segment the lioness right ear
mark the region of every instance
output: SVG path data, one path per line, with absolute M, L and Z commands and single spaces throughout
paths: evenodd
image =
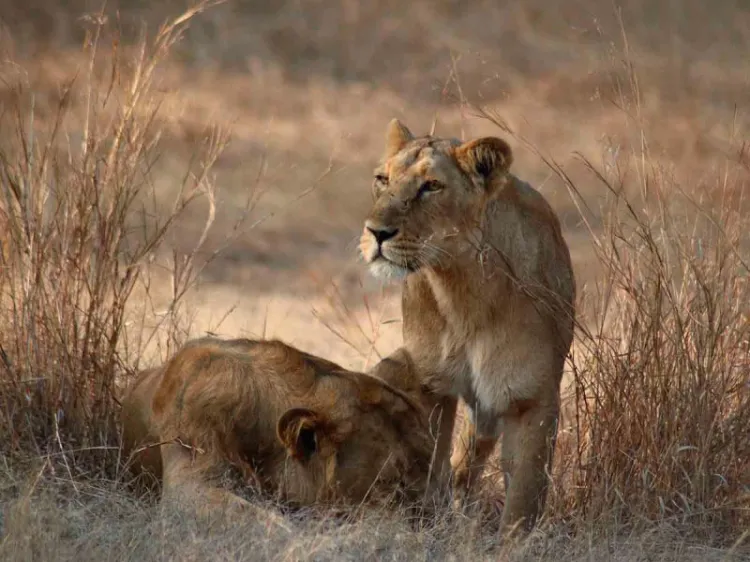
M 505 140 L 495 137 L 483 137 L 465 143 L 456 148 L 454 153 L 458 165 L 471 177 L 476 181 L 486 186 L 491 185 L 492 181 L 497 175 L 508 172 L 513 161 L 513 154 L 511 148 Z
M 388 123 L 386 134 L 386 148 L 385 152 L 387 159 L 398 153 L 407 143 L 414 139 L 414 137 L 407 127 L 395 118 Z

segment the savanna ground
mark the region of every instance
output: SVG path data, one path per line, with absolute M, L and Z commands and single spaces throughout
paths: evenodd
M 750 392 L 747 186 L 750 174 L 747 113 L 750 108 L 750 11 L 739 1 L 658 0 L 547 2 L 431 1 L 229 1 L 183 19 L 184 2 L 111 2 L 6 0 L 0 9 L 0 205 L 2 228 L 0 367 L 0 552 L 4 558 L 24 560 L 301 559 L 750 560 Z M 516 152 L 515 172 L 538 187 L 559 213 L 574 260 L 579 288 L 579 328 L 564 389 L 565 405 L 546 516 L 525 546 L 504 548 L 476 517 L 449 512 L 419 530 L 397 513 L 357 513 L 343 523 L 319 514 L 273 522 L 253 517 L 234 522 L 198 520 L 185 511 L 155 507 L 128 494 L 118 449 L 117 396 L 136 370 L 163 359 L 189 335 L 273 336 L 356 369 L 365 368 L 400 344 L 398 291 L 370 280 L 357 256 L 356 243 L 370 200 L 370 173 L 382 147 L 385 124 L 395 115 L 413 129 L 466 139 L 486 134 L 505 135 Z M 502 499 L 501 479 L 489 469 L 483 483 L 487 497 Z

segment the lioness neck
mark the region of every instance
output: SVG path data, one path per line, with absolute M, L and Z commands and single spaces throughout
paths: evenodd
M 468 330 L 473 331 L 480 330 L 485 319 L 489 321 L 496 311 L 506 307 L 509 296 L 509 276 L 502 266 L 494 263 L 482 256 L 480 251 L 475 251 L 455 258 L 449 266 L 438 268 L 429 268 L 415 274 L 423 276 L 431 290 L 437 305 L 443 316 L 457 321 L 466 320 Z

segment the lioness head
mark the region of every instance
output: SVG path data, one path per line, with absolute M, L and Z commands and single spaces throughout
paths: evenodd
M 466 248 L 472 231 L 478 225 L 486 200 L 504 186 L 513 158 L 511 148 L 504 140 L 494 137 L 485 137 L 463 143 L 454 139 L 444 139 L 431 136 L 416 137 L 401 123 L 395 119 L 388 124 L 384 159 L 374 171 L 373 193 L 375 202 L 365 222 L 360 242 L 360 250 L 372 273 L 380 277 L 402 277 L 423 267 L 439 267 Z
M 412 397 L 387 383 L 367 375 L 342 370 L 318 383 L 330 388 L 337 404 L 335 408 L 290 408 L 277 421 L 277 435 L 288 451 L 281 493 L 288 500 L 301 505 L 315 502 L 356 503 L 395 499 L 394 493 L 406 499 L 416 499 L 424 491 L 433 445 L 426 426 L 424 410 Z

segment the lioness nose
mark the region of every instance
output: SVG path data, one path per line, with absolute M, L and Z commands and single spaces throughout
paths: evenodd
M 382 245 L 386 241 L 394 237 L 398 233 L 398 229 L 387 229 L 370 224 L 365 224 L 366 228 L 370 231 L 376 240 L 378 245 Z

